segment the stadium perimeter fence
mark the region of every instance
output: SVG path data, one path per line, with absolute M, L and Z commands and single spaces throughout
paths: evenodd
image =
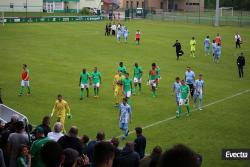
M 157 12 L 151 13 L 153 12 L 148 12 L 146 16 L 146 19 L 154 20 L 167 21 L 165 22 L 188 23 L 199 24 L 210 25 L 214 25 L 215 16 L 215 12 L 213 11 L 206 11 L 204 12 Z M 250 26 L 250 11 L 234 11 L 233 17 L 230 13 L 226 13 L 219 17 L 220 22 L 220 26 Z

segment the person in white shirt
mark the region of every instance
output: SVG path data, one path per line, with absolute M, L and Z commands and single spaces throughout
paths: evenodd
M 116 29 L 117 27 L 115 23 L 113 23 L 111 27 L 112 32 L 112 36 L 115 36 Z
M 236 48 L 239 48 L 237 47 L 241 48 L 240 44 L 241 46 L 241 37 L 238 32 L 235 34 L 235 38 Z
M 54 132 L 49 132 L 48 134 L 48 138 L 49 138 L 54 141 L 56 142 L 63 136 L 65 135 L 62 133 L 62 128 L 63 128 L 61 123 L 60 122 L 56 122 L 54 126 Z

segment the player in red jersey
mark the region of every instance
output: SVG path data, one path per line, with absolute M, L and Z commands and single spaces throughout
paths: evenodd
M 137 30 L 135 36 L 135 40 L 137 45 L 139 45 L 140 40 L 141 36 L 140 32 L 141 31 Z
M 216 44 L 221 44 L 221 38 L 218 32 L 217 35 L 215 39 Z
M 29 70 L 26 64 L 23 64 L 22 74 L 21 89 L 19 96 L 20 95 L 21 97 L 24 93 L 24 87 L 26 86 L 28 90 L 28 95 L 30 95 L 31 91 L 30 93 L 30 89 L 29 78 L 30 80 L 29 74 Z

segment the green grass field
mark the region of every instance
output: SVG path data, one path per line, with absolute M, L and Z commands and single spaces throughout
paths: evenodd
M 147 138 L 147 150 L 149 154 L 154 146 L 159 145 L 166 149 L 178 143 L 185 143 L 203 156 L 203 167 L 249 167 L 249 161 L 221 161 L 221 148 L 250 148 L 250 121 L 249 104 L 250 92 L 245 91 L 250 89 L 249 49 L 250 33 L 250 28 L 228 27 L 221 27 L 217 28 L 199 25 L 183 24 L 176 24 L 146 20 L 144 21 L 133 21 L 125 23 L 130 32 L 129 43 L 116 43 L 115 37 L 104 37 L 104 27 L 106 22 L 19 24 L 7 24 L 0 28 L 0 87 L 2 88 L 3 100 L 5 104 L 27 116 L 32 124 L 36 125 L 40 123 L 43 116 L 50 114 L 56 97 L 59 93 L 64 95 L 65 100 L 69 102 L 73 116 L 72 120 L 66 120 L 67 129 L 72 125 L 77 125 L 80 129 L 80 134 L 87 134 L 93 139 L 98 130 L 105 130 L 107 139 L 123 134 L 118 127 L 118 111 L 113 106 L 114 102 L 112 88 L 112 82 L 119 62 L 123 60 L 128 70 L 132 75 L 133 65 L 136 61 L 143 67 L 144 75 L 142 94 L 132 98 L 133 117 L 130 131 L 139 126 L 143 127 L 154 124 L 144 130 L 144 134 Z M 171 96 L 171 86 L 176 76 L 184 77 L 186 66 L 191 66 L 196 74 L 203 73 L 205 82 L 204 105 L 207 105 L 202 112 L 194 111 L 190 117 L 183 117 L 179 119 L 173 119 L 155 124 L 157 122 L 174 116 L 176 110 L 175 97 Z M 79 100 L 79 74 L 84 66 L 90 71 L 97 65 L 103 76 L 103 83 L 101 87 L 100 99 L 93 98 L 93 91 L 91 86 L 90 93 L 91 97 L 82 101 Z M 222 51 L 221 64 L 214 64 L 211 57 L 205 57 L 203 51 L 203 41 L 206 35 L 215 36 L 219 31 L 222 38 Z M 159 86 L 157 98 L 153 98 L 149 88 L 146 84 L 147 74 L 152 62 L 156 62 L 161 68 L 162 79 Z M 30 71 L 32 95 L 19 97 L 21 68 L 23 63 L 28 64 Z M 242 50 L 245 54 L 246 60 L 245 76 L 242 81 L 238 77 L 236 62 L 237 56 Z M 185 54 L 180 61 L 176 62 L 175 50 L 172 46 L 177 38 L 182 44 Z M 189 41 L 193 35 L 197 40 L 197 57 L 192 59 L 189 55 Z M 237 30 L 241 35 L 244 41 L 241 49 L 235 49 L 234 42 L 234 34 Z M 142 42 L 140 46 L 136 46 L 134 42 L 134 34 L 137 29 L 141 29 L 142 37 Z M 133 140 L 136 134 L 132 133 L 127 140 Z M 56 121 L 53 118 L 52 125 Z

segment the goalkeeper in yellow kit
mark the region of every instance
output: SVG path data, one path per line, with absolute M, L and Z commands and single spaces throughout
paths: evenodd
M 114 77 L 113 85 L 113 89 L 115 98 L 116 103 L 115 101 L 115 106 L 120 106 L 118 105 L 122 102 L 123 96 L 122 85 L 122 81 L 125 77 L 122 75 L 122 71 L 118 71 L 118 75 L 117 73 Z
M 70 109 L 68 103 L 64 100 L 63 99 L 62 95 L 59 94 L 53 108 L 51 115 L 52 118 L 54 114 L 55 113 L 57 117 L 57 122 L 60 122 L 61 123 L 63 127 L 63 131 L 65 132 L 64 125 L 65 120 L 65 116 L 68 116 L 66 117 L 70 118 L 72 117 L 70 111 Z

